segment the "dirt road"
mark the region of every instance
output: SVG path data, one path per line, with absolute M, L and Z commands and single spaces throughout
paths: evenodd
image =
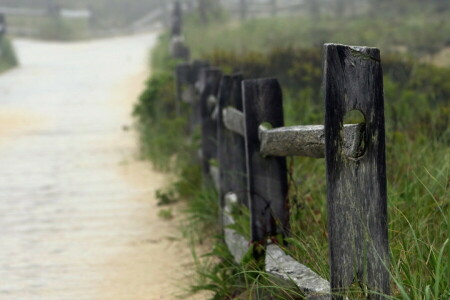
M 164 185 L 167 178 L 153 171 L 147 163 L 136 161 L 137 145 L 134 133 L 123 129 L 131 125 L 130 111 L 145 79 L 149 49 L 155 42 L 156 34 L 70 44 L 45 43 L 18 39 L 15 43 L 22 67 L 0 76 L 0 299 L 56 299 L 175 299 L 183 291 L 178 287 L 186 283 L 192 261 L 189 250 L 177 231 L 175 222 L 167 222 L 157 217 L 158 209 L 153 198 L 154 191 Z

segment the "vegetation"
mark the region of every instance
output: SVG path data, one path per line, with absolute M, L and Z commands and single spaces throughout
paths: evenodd
M 0 73 L 12 68 L 16 66 L 18 63 L 13 47 L 9 39 L 5 37 L 1 37 L 3 38 L 0 38 Z
M 243 23 L 212 23 L 210 27 L 198 26 L 193 16 L 185 33 L 195 58 L 205 59 L 229 73 L 239 71 L 247 77 L 277 77 L 283 87 L 285 120 L 288 125 L 313 124 L 323 123 L 323 105 L 321 100 L 322 54 L 318 44 L 323 40 L 383 47 L 383 56 L 387 147 L 389 226 L 393 299 L 450 299 L 450 224 L 450 146 L 450 69 L 423 63 L 422 55 L 436 53 L 449 42 L 434 29 L 445 12 L 417 11 L 417 6 L 412 5 L 411 11 L 402 16 L 402 22 L 392 16 L 380 19 L 363 16 L 348 20 L 322 15 L 319 22 L 311 22 L 312 18 L 282 18 L 247 21 Z M 194 158 L 198 147 L 198 133 L 194 133 L 192 139 L 187 138 L 186 125 L 190 107 L 183 107 L 181 117 L 174 114 L 174 85 L 172 72 L 175 62 L 167 58 L 167 37 L 163 37 L 153 56 L 157 71 L 152 77 L 135 110 L 142 138 L 143 153 L 154 161 L 158 167 L 176 172 L 180 179 L 168 190 L 174 198 L 188 200 L 190 221 L 214 234 L 217 212 L 217 199 L 214 192 L 202 188 L 199 168 Z M 329 277 L 327 230 L 325 164 L 323 160 L 304 158 L 292 158 L 288 160 L 290 176 L 290 192 L 292 233 L 288 240 L 290 254 L 325 278 Z M 295 299 L 303 297 L 294 287 L 280 287 L 258 268 L 258 263 L 247 256 L 241 265 L 236 265 L 219 239 L 209 255 L 216 258 L 205 262 L 199 269 L 200 282 L 193 290 L 205 289 L 214 291 L 217 299 Z M 364 296 L 365 292 L 356 285 L 349 295 L 355 299 Z M 239 219 L 238 227 L 246 229 L 248 222 L 244 211 Z M 415 39 L 418 27 L 428 40 Z M 375 34 L 385 30 L 390 34 Z M 426 13 L 429 22 L 425 24 Z
M 399 0 L 395 0 L 377 8 L 375 11 L 367 10 L 360 13 L 337 15 L 327 12 L 320 14 L 305 14 L 286 17 L 250 19 L 244 22 L 240 23 L 224 14 L 218 16 L 206 26 L 199 25 L 199 19 L 195 14 L 187 19 L 186 39 L 189 45 L 195 45 L 192 50 L 194 57 L 198 58 L 217 49 L 225 49 L 234 51 L 241 54 L 250 51 L 270 51 L 273 46 L 302 47 L 320 46 L 325 42 L 336 42 L 352 45 L 376 45 L 385 52 L 398 51 L 417 55 L 434 54 L 444 47 L 450 46 L 450 39 L 446 33 L 450 31 L 450 22 L 447 21 L 450 8 L 438 10 L 435 6 L 416 3 L 401 4 Z

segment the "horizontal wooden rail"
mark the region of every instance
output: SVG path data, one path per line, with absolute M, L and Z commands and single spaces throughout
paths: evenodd
M 249 241 L 243 236 L 234 230 L 229 228 L 236 223 L 232 215 L 232 208 L 243 200 L 239 201 L 237 195 L 234 193 L 229 193 L 225 195 L 223 211 L 222 218 L 224 219 L 222 220 L 224 228 L 224 236 L 225 242 L 236 263 L 241 263 L 242 259 L 249 249 Z
M 272 244 L 268 244 L 265 259 L 265 270 L 270 274 L 289 283 L 293 283 L 306 295 L 308 299 L 320 300 L 331 299 L 330 294 L 330 283 L 321 277 L 309 268 L 298 262 L 293 258 L 285 253 L 278 245 Z
M 284 127 L 273 129 L 265 129 L 263 125 L 259 127 L 259 136 L 261 143 L 261 154 L 265 156 L 304 156 L 318 158 L 325 158 L 325 130 L 323 125 L 309 125 L 305 126 L 300 126 Z M 349 157 L 358 157 L 361 152 L 362 141 L 364 128 L 364 124 L 349 124 L 344 126 L 343 131 L 344 143 L 343 152 Z
M 228 107 L 222 110 L 223 120 L 225 127 L 233 132 L 242 135 L 240 136 L 245 136 L 244 113 L 232 107 Z

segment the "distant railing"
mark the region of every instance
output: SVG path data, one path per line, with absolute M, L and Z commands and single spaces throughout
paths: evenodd
M 241 75 L 225 75 L 221 70 L 201 61 L 187 62 L 177 65 L 176 73 L 178 108 L 183 101 L 191 106 L 190 132 L 199 126 L 201 130 L 201 162 L 205 184 L 213 182 L 218 192 L 225 241 L 238 264 L 253 244 L 253 256 L 265 259 L 265 270 L 274 276 L 294 283 L 311 299 L 344 299 L 339 294 L 356 282 L 364 283 L 373 293 L 369 298 L 382 299 L 390 293 L 389 282 L 389 256 L 387 211 L 383 85 L 380 52 L 375 48 L 346 46 L 337 44 L 324 44 L 324 81 L 325 125 L 284 127 L 282 88 L 275 78 L 244 80 Z M 285 245 L 284 238 L 290 233 L 286 156 L 306 156 L 316 158 L 325 157 L 327 178 L 328 226 L 330 257 L 330 283 L 286 254 L 282 249 Z M 235 222 L 231 214 L 232 208 L 236 203 L 248 207 L 250 212 L 251 238 L 248 240 L 228 226 Z M 366 120 L 360 124 L 344 124 L 344 115 L 353 110 L 360 111 Z M 174 10 L 174 23 L 179 22 L 179 9 Z M 173 56 L 188 60 L 189 55 L 183 56 L 174 50 Z M 180 39 L 176 34 L 172 39 Z

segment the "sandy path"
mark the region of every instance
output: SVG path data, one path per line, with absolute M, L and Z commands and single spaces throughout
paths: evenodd
M 155 42 L 156 34 L 73 44 L 50 44 L 23 40 L 15 42 L 22 64 L 21 68 L 0 76 L 0 237 L 0 299 L 176 299 L 191 273 L 190 251 L 176 229 L 176 222 L 167 222 L 157 217 L 158 209 L 153 198 L 154 191 L 164 185 L 168 178 L 152 170 L 147 163 L 136 160 L 136 138 L 132 132 L 122 130 L 123 126 L 131 124 L 130 112 L 144 80 L 148 50 Z
M 15 135 L 30 129 L 37 126 L 44 126 L 45 122 L 43 118 L 38 115 L 32 113 L 25 110 L 11 109 L 0 109 L 0 146 L 5 146 L 6 141 L 14 138 Z

